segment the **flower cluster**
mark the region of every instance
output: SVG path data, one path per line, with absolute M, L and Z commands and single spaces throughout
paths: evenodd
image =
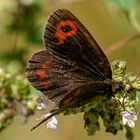
M 115 96 L 115 99 L 120 102 L 120 107 L 122 118 L 122 123 L 123 125 L 127 125 L 132 128 L 135 126 L 135 122 L 137 119 L 137 114 L 136 109 L 139 101 L 138 97 L 140 92 L 140 77 L 137 76 L 132 73 L 128 73 L 124 70 L 126 70 L 126 62 L 124 61 L 114 61 L 112 64 L 113 80 L 117 82 L 122 83 L 122 87 L 124 88 L 120 91 L 119 90 Z
M 7 127 L 12 123 L 15 116 L 19 115 L 20 117 L 22 122 L 26 122 L 29 116 L 33 114 L 36 107 L 36 104 L 31 95 L 31 88 L 27 80 L 24 76 L 20 75 L 15 76 L 9 73 L 5 70 L 1 68 L 0 69 L 0 131 L 1 131 Z
M 114 88 L 113 95 L 111 99 L 107 99 L 106 97 L 100 97 L 94 100 L 94 101 L 87 104 L 78 108 L 68 109 L 63 110 L 63 114 L 65 115 L 74 114 L 81 112 L 85 113 L 84 114 L 85 127 L 86 131 L 87 129 L 88 135 L 93 135 L 97 132 L 96 131 L 100 130 L 100 125 L 99 118 L 101 117 L 102 119 L 107 132 L 111 132 L 113 134 L 117 134 L 118 130 L 123 130 L 127 124 L 131 129 L 135 126 L 135 122 L 137 119 L 137 114 L 136 110 L 138 103 L 138 99 L 137 95 L 139 94 L 140 90 L 140 78 L 131 73 L 127 73 L 126 70 L 126 62 L 124 61 L 114 61 L 112 64 L 113 82 L 117 83 L 112 87 Z M 49 128 L 56 129 L 57 121 L 55 117 L 50 118 L 47 123 L 47 128 Z M 46 108 L 49 104 L 49 100 L 45 97 L 42 98 L 38 100 L 38 105 Z M 47 114 L 43 116 L 43 118 L 46 117 L 51 114 Z M 120 85 L 118 89 L 114 86 L 118 85 L 116 86 Z M 42 120 L 42 116 L 41 119 Z

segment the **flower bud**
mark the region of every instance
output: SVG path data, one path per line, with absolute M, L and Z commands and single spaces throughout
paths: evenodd
M 119 68 L 124 70 L 126 67 L 126 61 L 120 61 L 118 64 L 118 66 Z
M 132 87 L 139 90 L 140 88 L 140 81 L 135 81 L 137 82 L 132 83 Z

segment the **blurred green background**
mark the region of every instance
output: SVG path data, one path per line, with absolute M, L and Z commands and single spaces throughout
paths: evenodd
M 64 8 L 70 10 L 84 25 L 87 28 L 97 41 L 108 57 L 110 62 L 115 59 L 121 59 L 127 61 L 128 71 L 134 72 L 140 75 L 140 34 L 139 36 L 140 29 L 140 25 L 138 24 L 138 20 L 140 24 L 140 7 L 139 0 L 72 0 L 0 0 L 0 67 L 4 68 L 10 72 L 15 74 L 20 73 L 24 74 L 26 63 L 30 56 L 35 52 L 39 50 L 44 49 L 42 42 L 42 34 L 44 30 L 45 24 L 50 13 L 54 10 L 58 8 Z M 15 119 L 14 123 L 2 132 L 0 134 L 0 140 L 39 140 L 37 139 L 46 140 L 75 140 L 79 139 L 84 140 L 97 139 L 118 140 L 116 139 L 124 140 L 125 138 L 123 132 L 119 132 L 116 136 L 105 132 L 104 126 L 101 126 L 101 131 L 97 132 L 94 136 L 87 136 L 86 132 L 83 125 L 82 114 L 76 115 L 65 116 L 61 115 L 58 116 L 58 131 L 49 130 L 45 129 L 45 124 L 44 124 L 33 132 L 29 131 L 31 127 L 35 124 L 36 118 L 40 116 L 40 111 L 34 116 L 29 118 L 27 123 L 23 125 L 18 119 Z M 136 127 L 134 128 L 135 140 L 139 140 L 140 134 L 139 135 L 140 123 L 139 114 L 138 116 L 138 120 L 136 123 Z M 110 48 L 117 48 L 110 52 Z

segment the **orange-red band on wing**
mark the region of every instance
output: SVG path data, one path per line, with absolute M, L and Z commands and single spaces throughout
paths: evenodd
M 38 83 L 39 87 L 41 87 L 41 89 L 48 89 L 49 85 L 50 84 L 46 81 L 42 81 Z
M 47 78 L 47 75 L 44 69 L 38 69 L 36 72 L 40 79 L 44 79 Z
M 66 20 L 66 21 L 59 22 L 61 23 L 57 26 L 56 31 L 54 35 L 54 38 L 56 38 L 60 41 L 55 44 L 59 45 L 64 43 L 64 42 L 67 38 L 67 37 L 75 35 L 78 29 L 77 28 L 74 22 L 70 20 Z M 62 27 L 64 27 L 67 26 L 71 27 L 71 30 L 68 32 L 64 32 L 62 31 Z

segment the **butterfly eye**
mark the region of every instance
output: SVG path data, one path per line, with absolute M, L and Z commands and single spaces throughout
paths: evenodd
M 58 43 L 59 41 L 59 39 L 55 37 L 52 39 L 53 42 Z
M 67 25 L 66 26 L 62 26 L 61 29 L 62 31 L 66 33 L 72 30 L 71 26 Z

